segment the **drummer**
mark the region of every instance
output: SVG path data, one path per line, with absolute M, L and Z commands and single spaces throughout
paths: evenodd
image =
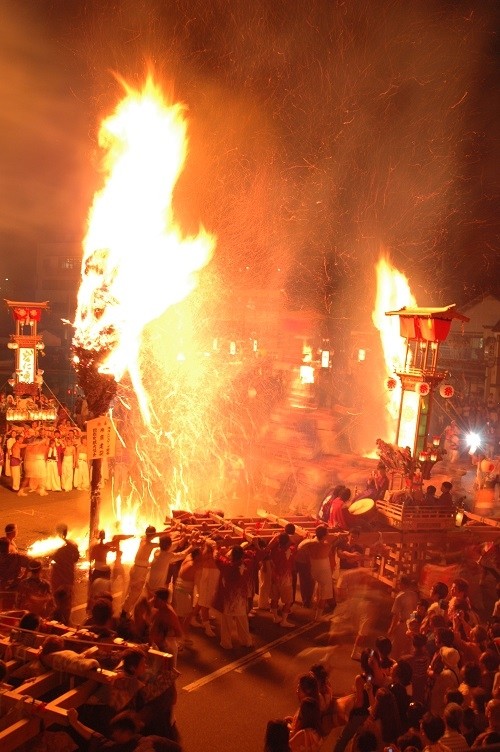
M 345 487 L 339 492 L 339 495 L 332 500 L 329 518 L 329 527 L 334 528 L 338 528 L 345 530 L 351 526 L 350 517 L 348 510 L 349 501 L 351 497 L 351 490 Z
M 366 488 L 359 494 L 355 497 L 354 501 L 364 498 L 370 498 L 374 501 L 383 500 L 386 492 L 389 487 L 389 480 L 384 463 L 379 463 L 376 469 L 367 481 Z

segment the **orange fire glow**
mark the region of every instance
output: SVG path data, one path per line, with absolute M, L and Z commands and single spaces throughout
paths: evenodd
M 385 316 L 386 311 L 399 309 L 405 306 L 416 306 L 416 301 L 411 292 L 407 277 L 392 266 L 387 256 L 381 256 L 376 265 L 377 287 L 375 305 L 372 315 L 372 321 L 380 334 L 386 368 L 387 376 L 393 376 L 396 371 L 405 369 L 406 346 L 405 339 L 400 336 L 398 316 Z M 386 435 L 381 437 L 388 441 L 394 441 L 396 425 L 401 397 L 401 385 L 399 381 L 395 390 L 387 391 L 386 430 Z
M 215 239 L 202 228 L 196 236 L 185 237 L 174 216 L 172 205 L 173 192 L 187 155 L 187 126 L 183 105 L 167 103 L 158 86 L 149 77 L 141 92 L 126 87 L 126 96 L 118 105 L 113 114 L 103 121 L 99 133 L 99 144 L 105 152 L 103 163 L 105 186 L 96 194 L 90 211 L 82 265 L 82 277 L 75 320 L 74 342 L 88 350 L 102 346 L 103 332 L 113 331 L 112 349 L 101 368 L 119 381 L 128 371 L 145 423 L 151 422 L 151 400 L 142 383 L 139 362 L 141 335 L 146 325 L 189 294 L 195 286 L 195 275 L 211 258 Z
M 82 277 L 75 320 L 74 346 L 86 350 L 106 353 L 99 370 L 113 375 L 119 383 L 127 373 L 136 396 L 143 423 L 140 442 L 131 439 L 127 450 L 135 468 L 140 468 L 140 482 L 129 486 L 121 497 L 119 488 L 113 488 L 110 518 L 100 525 L 115 533 L 117 522 L 122 533 L 139 533 L 149 524 L 162 524 L 168 508 L 164 498 L 158 500 L 152 486 L 163 481 L 163 490 L 171 509 L 174 503 L 164 471 L 167 461 L 155 462 L 159 450 L 166 452 L 171 474 L 183 475 L 172 454 L 171 419 L 158 412 L 159 397 L 168 394 L 175 400 L 175 388 L 158 374 L 153 378 L 145 376 L 148 358 L 141 352 L 144 342 L 144 330 L 170 308 L 186 298 L 196 285 L 196 273 L 210 261 L 216 240 L 201 227 L 195 236 L 185 236 L 174 215 L 173 193 L 187 156 L 188 146 L 185 109 L 181 104 L 168 102 L 157 84 L 149 77 L 141 91 L 125 86 L 126 94 L 113 113 L 102 122 L 99 133 L 99 144 L 104 152 L 103 166 L 104 186 L 94 197 L 88 220 L 88 229 L 83 245 Z M 132 559 L 138 542 L 134 539 L 123 544 L 123 562 Z M 165 340 L 170 334 L 163 330 L 157 337 L 156 360 L 161 360 L 160 351 L 169 349 Z

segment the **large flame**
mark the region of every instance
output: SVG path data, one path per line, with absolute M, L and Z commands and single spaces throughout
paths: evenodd
M 405 306 L 416 306 L 416 301 L 411 292 L 407 277 L 391 265 L 389 259 L 385 256 L 381 256 L 376 265 L 377 287 L 375 305 L 372 314 L 373 323 L 380 333 L 386 369 L 386 376 L 394 376 L 395 372 L 405 368 L 406 348 L 406 340 L 400 336 L 399 317 L 384 315 L 387 311 L 400 309 Z M 387 392 L 386 431 L 385 440 L 393 441 L 401 398 L 401 385 L 398 378 L 396 389 Z
M 143 386 L 139 365 L 141 335 L 146 325 L 189 294 L 195 285 L 195 273 L 209 261 L 215 240 L 201 228 L 197 236 L 185 237 L 175 219 L 172 207 L 173 192 L 187 155 L 187 126 L 182 105 L 168 103 L 157 85 L 149 77 L 141 92 L 126 87 L 126 96 L 111 115 L 102 122 L 99 134 L 99 144 L 106 153 L 103 160 L 104 186 L 95 196 L 89 215 L 88 230 L 84 242 L 82 277 L 75 320 L 74 344 L 86 350 L 107 351 L 100 370 L 111 373 L 119 382 L 125 372 L 129 373 L 145 422 L 151 421 L 151 401 Z

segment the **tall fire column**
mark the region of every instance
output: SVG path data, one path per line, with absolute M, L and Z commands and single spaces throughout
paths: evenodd
M 427 448 L 432 405 L 434 394 L 438 387 L 442 397 L 447 398 L 453 396 L 453 386 L 442 383 L 448 374 L 438 368 L 439 347 L 446 341 L 453 319 L 465 322 L 470 319 L 458 312 L 454 304 L 441 308 L 405 307 L 399 310 L 386 312 L 387 316 L 398 316 L 400 323 L 400 334 L 406 341 L 406 354 L 403 369 L 395 371 L 402 384 L 402 391 L 396 433 L 396 446 L 410 448 L 413 457 L 420 458 Z

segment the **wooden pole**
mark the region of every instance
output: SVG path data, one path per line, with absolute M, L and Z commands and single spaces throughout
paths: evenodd
M 100 517 L 101 491 L 102 467 L 102 458 L 94 458 L 92 461 L 92 473 L 90 491 L 90 508 L 89 531 L 89 564 L 90 562 L 90 554 L 93 541 L 97 539 L 99 531 Z

